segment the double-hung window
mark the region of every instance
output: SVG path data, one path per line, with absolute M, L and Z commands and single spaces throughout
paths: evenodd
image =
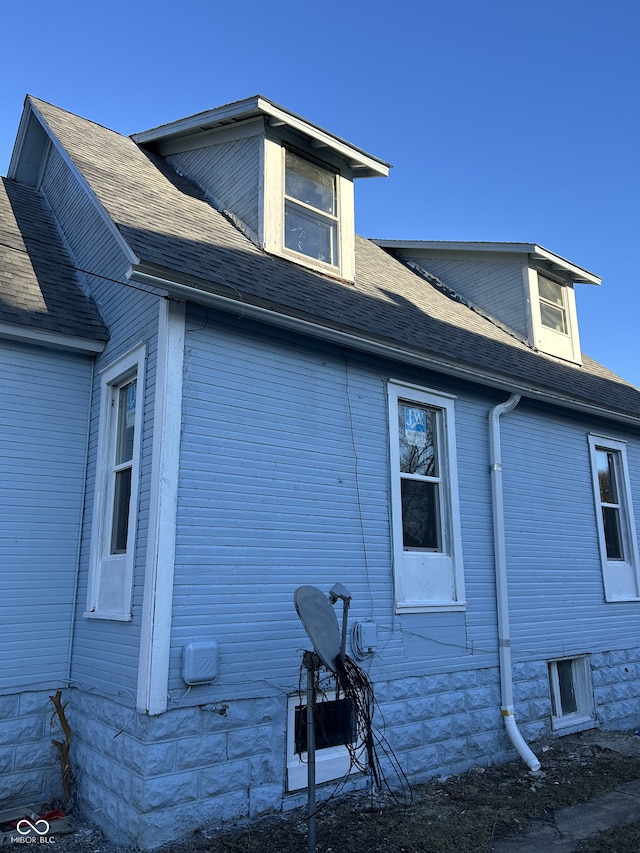
M 339 241 L 337 187 L 336 174 L 329 170 L 301 157 L 289 150 L 285 150 L 284 238 L 284 244 L 286 248 L 335 267 L 339 265 Z
M 388 389 L 389 400 L 392 516 L 396 607 L 397 611 L 412 611 L 462 609 L 464 605 L 464 587 L 458 501 L 455 435 L 454 398 L 391 382 Z
M 131 619 L 131 596 L 133 572 L 133 556 L 137 510 L 138 474 L 142 416 L 144 348 L 140 347 L 104 371 L 101 386 L 101 405 L 89 584 L 86 617 L 126 620 Z
M 565 299 L 565 288 L 553 281 L 538 274 L 539 305 L 542 325 L 562 334 L 568 334 L 567 310 Z
M 576 364 L 581 364 L 582 359 L 580 346 L 575 295 L 571 282 L 555 280 L 551 274 L 547 274 L 543 271 L 528 267 L 527 271 L 530 307 L 530 326 L 531 344 L 541 351 Z
M 629 479 L 625 443 L 591 434 L 589 439 L 598 536 L 606 599 L 610 601 L 636 599 L 640 597 L 640 589 L 638 573 L 638 550 Z

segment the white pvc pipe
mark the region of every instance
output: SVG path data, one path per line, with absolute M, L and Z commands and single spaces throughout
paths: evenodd
M 506 402 L 496 405 L 490 412 L 490 450 L 495 562 L 499 657 L 501 689 L 501 711 L 507 733 L 515 749 L 532 771 L 540 770 L 540 762 L 524 740 L 517 726 L 514 714 L 508 591 L 502 472 L 500 429 L 500 419 L 501 415 L 512 411 L 520 401 L 520 395 L 513 393 Z

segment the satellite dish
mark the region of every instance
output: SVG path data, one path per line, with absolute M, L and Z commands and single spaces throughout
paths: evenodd
M 341 651 L 341 636 L 335 611 L 322 591 L 312 586 L 301 586 L 294 592 L 294 603 L 299 617 L 308 636 L 312 642 L 316 653 L 324 665 L 334 673 L 336 669 L 335 662 Z

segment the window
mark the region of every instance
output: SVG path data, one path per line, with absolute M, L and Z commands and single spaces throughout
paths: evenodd
M 354 711 L 350 700 L 343 697 L 336 699 L 336 692 L 330 691 L 319 697 L 315 709 L 314 726 L 316 742 L 316 781 L 319 783 L 341 778 L 351 770 L 351 756 L 345 744 L 356 744 L 357 734 Z M 308 779 L 307 774 L 308 760 L 307 751 L 306 704 L 299 694 L 289 698 L 288 709 L 287 744 L 287 787 L 289 791 L 306 788 Z
M 144 348 L 140 348 L 104 371 L 102 376 L 101 407 L 93 523 L 93 535 L 90 562 L 90 574 L 86 617 L 126 620 L 132 618 L 130 601 L 133 571 L 133 550 L 137 510 L 138 462 L 141 430 Z
M 593 701 L 590 674 L 589 660 L 586 656 L 549 661 L 548 666 L 552 711 L 552 724 L 554 729 L 572 727 L 593 720 Z
M 564 295 L 564 288 L 560 285 L 544 277 L 539 275 L 538 280 L 539 298 L 541 321 L 542 325 L 555 331 L 564 334 L 568 334 L 567 314 Z
M 638 581 L 638 553 L 626 455 L 626 443 L 594 435 L 589 435 L 589 441 L 599 543 L 606 598 L 611 601 L 637 599 L 640 595 L 640 587 Z
M 582 363 L 574 289 L 571 281 L 555 280 L 551 274 L 528 267 L 527 273 L 530 309 L 529 315 L 531 344 L 542 352 L 578 364 Z
M 390 447 L 392 480 L 391 488 L 396 606 L 397 610 L 460 609 L 464 607 L 464 592 L 457 487 L 457 472 L 455 447 L 454 399 L 391 382 L 389 388 Z
M 338 228 L 336 174 L 287 150 L 285 154 L 284 235 L 284 243 L 285 247 L 314 259 L 338 267 Z

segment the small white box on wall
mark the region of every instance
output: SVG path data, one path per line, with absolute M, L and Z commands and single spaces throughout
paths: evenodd
M 183 647 L 182 678 L 189 685 L 205 684 L 214 681 L 218 674 L 218 643 L 214 640 L 202 640 L 189 643 Z

